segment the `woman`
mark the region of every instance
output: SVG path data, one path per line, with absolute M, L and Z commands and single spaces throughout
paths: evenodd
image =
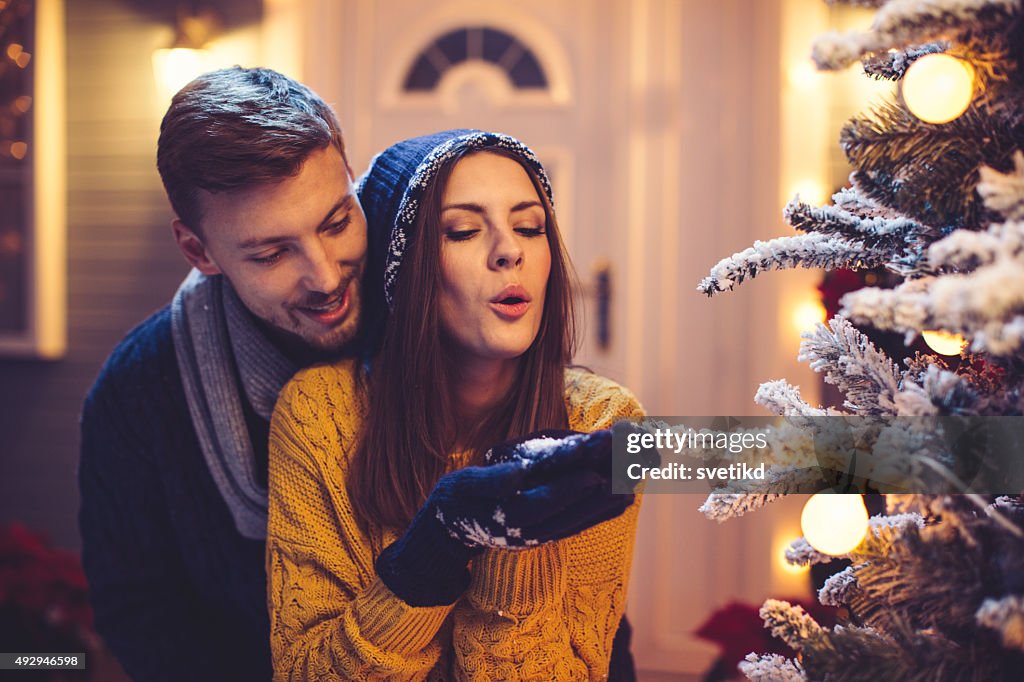
M 630 496 L 610 495 L 610 427 L 616 419 L 643 414 L 634 396 L 607 379 L 568 366 L 573 341 L 570 271 L 555 221 L 547 176 L 531 151 L 512 137 L 476 131 L 449 131 L 398 143 L 376 156 L 359 187 L 371 234 L 389 234 L 385 257 L 368 264 L 368 281 L 384 281 L 382 295 L 391 311 L 370 376 L 351 360 L 301 371 L 282 392 L 271 425 L 269 482 L 268 577 L 275 679 L 599 679 L 607 675 L 613 637 L 623 614 L 638 506 Z M 489 445 L 543 429 L 568 429 L 595 434 L 493 448 Z

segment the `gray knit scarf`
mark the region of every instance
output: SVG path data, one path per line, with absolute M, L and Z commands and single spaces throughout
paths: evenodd
M 273 345 L 259 328 L 228 282 L 221 276 L 207 277 L 193 269 L 177 290 L 171 305 L 172 329 L 178 364 L 192 420 L 209 470 L 231 512 L 238 532 L 246 538 L 265 539 L 267 523 L 267 489 L 260 483 L 254 453 L 242 407 L 242 391 L 255 412 L 269 421 L 280 390 L 299 368 Z

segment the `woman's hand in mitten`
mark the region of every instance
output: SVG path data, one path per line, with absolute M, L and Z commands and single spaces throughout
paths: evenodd
M 612 431 L 608 429 L 592 433 L 548 432 L 543 439 L 532 437 L 500 445 L 490 453 L 495 464 L 463 468 L 442 477 L 402 537 L 383 551 L 376 564 L 377 573 L 391 590 L 412 606 L 452 604 L 465 589 L 469 580 L 467 562 L 485 548 L 521 549 L 568 537 L 622 514 L 633 501 L 633 494 L 613 494 L 611 464 Z
M 494 548 L 522 548 L 568 537 L 621 514 L 634 501 L 629 486 L 623 489 L 626 494 L 612 494 L 612 430 L 606 429 L 587 434 L 561 430 L 544 431 L 498 445 L 490 450 L 487 457 L 496 467 L 518 462 L 525 472 L 518 495 L 504 500 L 489 517 L 480 515 L 472 516 L 441 507 L 444 522 L 449 531 L 468 544 L 481 544 Z
M 629 420 L 620 420 L 611 428 L 588 433 L 553 429 L 536 432 L 521 438 L 506 441 L 491 448 L 485 455 L 485 462 L 492 463 L 515 461 L 530 463 L 531 480 L 559 471 L 587 468 L 607 477 L 613 477 L 613 442 L 618 442 L 624 448 L 629 434 L 640 434 L 645 431 L 642 426 Z M 638 462 L 648 467 L 660 465 L 660 455 L 655 448 L 643 448 L 638 456 L 630 457 L 628 462 Z M 636 481 L 630 481 L 615 489 L 621 491 L 634 488 Z M 620 480 L 625 480 L 625 469 L 614 472 Z M 620 466 L 627 464 L 627 459 L 622 459 Z
M 467 588 L 469 581 L 468 562 L 483 550 L 482 544 L 466 541 L 449 531 L 442 521 L 446 512 L 458 513 L 463 518 L 491 516 L 503 500 L 517 495 L 527 474 L 526 468 L 516 461 L 489 467 L 468 467 L 443 476 L 401 537 L 382 551 L 375 563 L 376 573 L 394 593 L 411 606 L 434 606 L 454 603 Z

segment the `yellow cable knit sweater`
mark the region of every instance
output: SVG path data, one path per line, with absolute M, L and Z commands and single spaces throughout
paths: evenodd
M 371 528 L 367 535 L 358 528 L 344 483 L 351 455 L 366 409 L 365 395 L 357 387 L 353 360 L 302 370 L 283 390 L 272 418 L 270 440 L 267 568 L 274 680 L 599 680 L 607 677 L 612 641 L 624 609 L 640 498 L 623 515 L 567 539 L 524 550 L 488 550 L 472 562 L 470 588 L 454 605 L 412 608 L 391 592 L 374 573 L 374 560 L 400 533 L 393 529 Z M 570 428 L 586 432 L 608 427 L 619 417 L 642 416 L 642 408 L 631 392 L 604 378 L 579 369 L 566 370 L 565 392 Z

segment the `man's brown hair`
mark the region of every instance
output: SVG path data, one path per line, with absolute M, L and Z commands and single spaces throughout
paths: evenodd
M 161 125 L 157 155 L 157 166 L 171 205 L 180 220 L 192 231 L 200 234 L 201 211 L 199 201 L 199 189 L 216 194 L 280 181 L 296 175 L 311 152 L 333 145 L 347 162 L 341 128 L 331 108 L 306 86 L 273 70 L 236 67 L 204 73 L 181 89 L 174 97 Z

